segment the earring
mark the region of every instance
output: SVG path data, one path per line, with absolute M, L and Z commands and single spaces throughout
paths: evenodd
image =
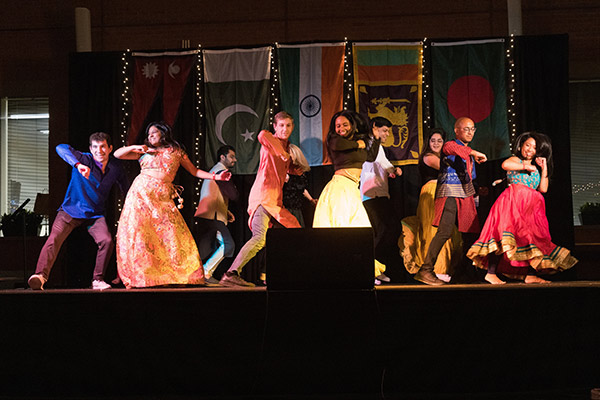
M 174 193 L 172 196 L 172 200 L 173 199 L 177 198 L 178 205 L 177 203 L 176 207 L 181 210 L 184 206 L 183 205 L 184 200 L 181 196 L 181 192 L 182 193 L 184 189 L 182 186 L 178 185 L 173 185 Z

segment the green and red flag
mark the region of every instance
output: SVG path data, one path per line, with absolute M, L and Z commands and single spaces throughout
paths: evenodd
M 471 147 L 486 154 L 489 160 L 503 158 L 510 155 L 506 92 L 505 39 L 492 39 L 488 40 L 445 43 L 437 42 L 431 44 L 433 101 L 435 126 L 444 128 L 450 139 L 454 137 L 454 122 L 461 117 L 468 117 L 473 120 L 477 129 Z
M 301 148 L 311 166 L 318 166 L 331 163 L 325 145 L 330 121 L 333 115 L 343 107 L 343 87 L 345 47 L 344 43 L 322 43 L 320 44 L 286 45 L 279 45 L 278 49 L 280 78 L 280 93 L 282 108 L 294 117 L 295 125 L 290 140 Z
M 370 119 L 379 116 L 387 118 L 393 123 L 392 134 L 384 144 L 389 160 L 396 165 L 417 164 L 423 139 L 422 124 L 422 43 L 397 43 L 387 42 L 385 43 L 353 43 L 354 80 L 354 91 L 357 111 Z
M 261 129 L 269 129 L 269 104 L 270 94 L 271 46 L 253 49 L 203 50 L 207 132 L 206 141 L 206 155 L 207 165 L 216 163 L 216 152 L 220 146 L 227 144 L 235 148 L 238 161 L 233 171 L 238 174 L 255 174 L 259 164 L 260 144 L 256 138 Z

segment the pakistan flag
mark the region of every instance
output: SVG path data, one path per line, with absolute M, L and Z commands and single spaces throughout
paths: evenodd
M 205 86 L 207 132 L 206 145 L 206 158 L 208 168 L 216 162 L 216 152 L 222 145 L 230 145 L 235 148 L 238 162 L 233 172 L 237 174 L 255 174 L 258 168 L 260 146 L 257 137 L 260 130 L 269 128 L 269 90 L 271 47 L 252 49 L 203 50 Z

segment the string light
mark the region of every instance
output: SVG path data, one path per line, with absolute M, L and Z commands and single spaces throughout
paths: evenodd
M 201 86 L 203 74 L 202 53 L 201 44 L 198 43 L 196 69 L 196 112 L 198 116 L 198 133 L 194 139 L 195 164 L 197 169 L 201 168 L 200 142 L 203 135 L 202 129 L 203 113 L 202 111 L 203 101 Z M 196 178 L 195 183 L 193 208 L 196 209 L 199 203 L 202 180 Z M 197 225 L 198 221 L 194 217 L 194 224 Z
M 591 182 L 586 184 L 578 185 L 572 185 L 572 193 L 574 194 L 591 190 L 596 190 L 594 189 L 600 188 L 600 181 L 596 182 Z M 600 196 L 600 193 L 597 192 L 592 195 L 596 196 Z
M 273 47 L 269 47 L 269 52 L 271 72 L 271 98 L 269 110 L 269 125 L 273 125 L 274 110 L 277 110 L 279 106 L 279 99 L 277 95 L 277 88 L 279 84 L 278 79 L 278 70 L 275 57 L 273 53 Z M 275 42 L 275 47 L 279 48 L 278 42 Z
M 130 89 L 129 87 L 130 83 L 128 75 L 129 66 L 129 62 L 131 55 L 130 49 L 128 49 L 122 53 L 122 73 L 121 106 L 121 120 L 120 143 L 119 147 L 127 145 L 127 132 L 129 124 L 130 96 Z M 123 204 L 122 200 L 119 196 L 117 199 L 117 206 L 118 214 L 122 212 Z M 118 224 L 118 221 L 115 221 L 115 228 Z
M 516 82 L 515 79 L 515 67 L 513 55 L 514 55 L 514 47 L 515 45 L 514 34 L 510 34 L 509 45 L 506 51 L 507 60 L 509 77 L 508 116 L 510 135 L 510 149 L 512 153 L 513 142 L 517 134 L 516 120 L 517 118 L 516 114 L 515 97 Z
M 421 43 L 422 46 L 420 51 L 420 55 L 422 75 L 422 81 L 421 83 L 423 96 L 422 97 L 425 107 L 425 115 L 424 122 L 427 128 L 431 128 L 431 114 L 430 103 L 428 99 L 429 90 L 428 79 L 426 64 L 426 59 L 424 56 L 425 52 L 428 47 L 428 39 L 425 37 Z
M 352 68 L 350 68 L 349 64 L 352 60 L 352 47 L 349 43 L 347 37 L 345 37 L 344 40 L 345 51 L 346 49 L 344 60 L 344 91 L 346 94 L 344 97 L 343 109 L 347 111 L 349 104 L 352 95 L 353 81 Z

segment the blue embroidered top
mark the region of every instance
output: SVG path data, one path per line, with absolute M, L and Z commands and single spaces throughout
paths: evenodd
M 441 159 L 435 198 L 447 197 L 466 198 L 475 195 L 475 191 L 473 181 L 476 177 L 476 173 L 473 158 L 469 154 L 472 150 L 458 139 L 444 143 L 442 159 Z
M 541 179 L 539 172 L 537 169 L 533 172 L 529 173 L 529 172 L 525 170 L 511 171 L 507 171 L 507 178 L 508 184 L 520 184 L 524 185 L 533 189 L 537 189 L 540 183 Z M 522 163 L 522 160 L 519 161 Z

